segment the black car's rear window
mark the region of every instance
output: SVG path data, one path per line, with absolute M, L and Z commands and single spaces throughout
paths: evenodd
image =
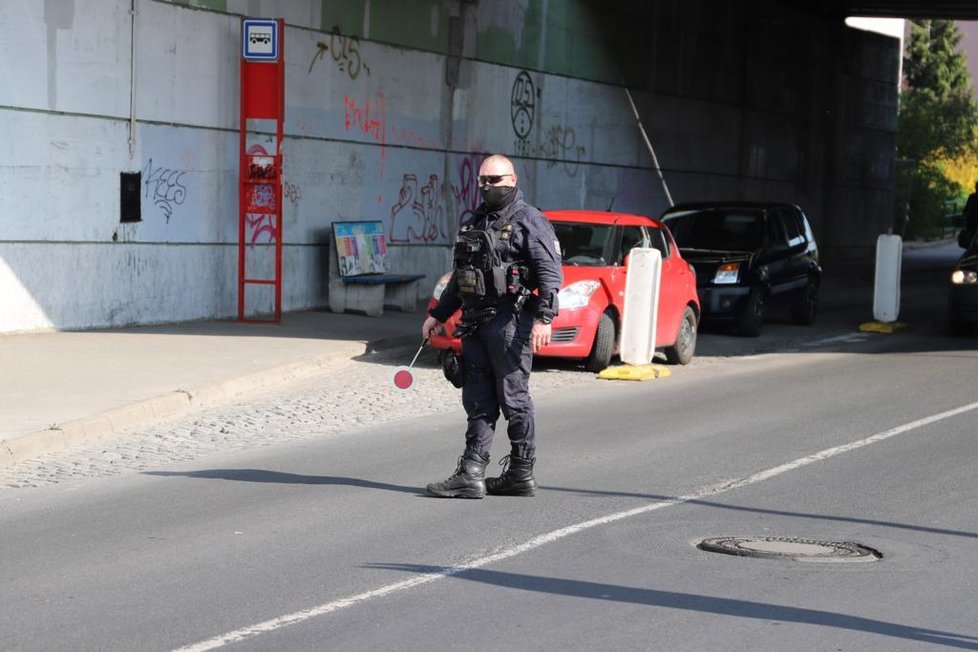
M 699 211 L 683 211 L 670 214 L 664 218 L 679 247 L 684 248 L 735 251 L 753 251 L 763 244 L 764 220 L 761 211 L 712 209 Z

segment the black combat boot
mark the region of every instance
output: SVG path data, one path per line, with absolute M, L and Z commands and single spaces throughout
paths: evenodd
M 536 458 L 522 458 L 515 455 L 510 455 L 500 460 L 500 464 L 505 466 L 500 478 L 490 478 L 485 481 L 487 493 L 493 495 L 530 496 L 534 495 L 536 484 L 533 474 L 533 468 Z
M 485 468 L 489 461 L 489 456 L 480 456 L 476 453 L 466 452 L 459 460 L 458 466 L 454 474 L 444 481 L 428 484 L 427 489 L 428 493 L 441 497 L 454 498 L 482 498 L 486 495 Z

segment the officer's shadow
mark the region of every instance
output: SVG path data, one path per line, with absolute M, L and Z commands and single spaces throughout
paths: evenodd
M 163 477 L 182 477 L 258 483 L 320 485 L 347 486 L 414 494 L 419 495 L 426 495 L 424 489 L 414 486 L 405 486 L 347 477 L 333 476 L 305 475 L 258 469 L 207 469 L 196 471 L 144 471 L 143 475 Z

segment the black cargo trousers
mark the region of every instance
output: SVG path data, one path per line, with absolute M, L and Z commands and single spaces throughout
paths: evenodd
M 500 411 L 507 421 L 507 433 L 510 440 L 512 455 L 531 460 L 535 454 L 534 406 L 529 393 L 529 380 L 532 364 L 532 353 L 530 335 L 533 323 L 533 314 L 524 306 L 519 313 L 514 313 L 511 301 L 502 301 L 497 308 L 497 314 L 462 340 L 462 355 L 465 377 L 462 393 L 463 406 L 467 415 L 466 450 L 482 456 L 489 455 Z

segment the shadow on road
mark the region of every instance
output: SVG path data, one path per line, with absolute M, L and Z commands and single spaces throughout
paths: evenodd
M 787 511 L 725 504 L 699 499 L 683 500 L 683 505 L 697 505 L 712 508 L 778 516 L 803 518 L 870 525 L 943 535 L 970 538 L 978 538 L 978 532 L 945 529 L 909 524 L 903 524 L 863 518 Z M 666 502 L 674 502 L 682 499 L 674 496 L 670 496 L 624 492 L 587 490 L 561 487 L 540 486 L 538 490 L 606 497 L 621 497 Z
M 456 567 L 448 568 L 410 564 L 378 563 L 365 566 L 372 569 L 395 570 L 424 574 L 438 574 L 500 587 L 610 602 L 616 602 L 761 620 L 814 625 L 855 631 L 961 649 L 978 650 L 978 637 L 974 636 L 912 626 L 827 611 L 786 606 L 760 602 L 592 582 L 554 578 L 474 568 Z
M 346 486 L 424 495 L 424 490 L 418 487 L 404 486 L 346 477 L 305 475 L 257 469 L 209 469 L 197 471 L 146 471 L 141 474 L 162 477 L 181 477 L 223 480 L 241 482 Z

